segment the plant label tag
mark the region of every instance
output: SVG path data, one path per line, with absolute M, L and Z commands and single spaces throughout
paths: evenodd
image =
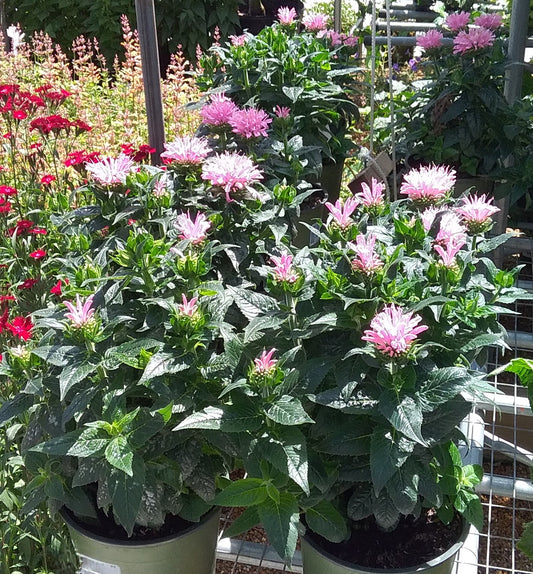
M 121 574 L 121 570 L 119 566 L 112 564 L 93 559 L 84 555 L 79 555 L 82 561 L 80 571 L 79 569 L 79 574 Z

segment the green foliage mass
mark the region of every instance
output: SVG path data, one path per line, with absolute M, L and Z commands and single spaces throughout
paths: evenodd
M 37 31 L 44 31 L 67 52 L 77 36 L 97 37 L 102 52 L 110 65 L 120 47 L 122 37 L 120 19 L 123 14 L 127 16 L 133 28 L 136 28 L 135 3 L 131 0 L 80 0 L 74 4 L 71 0 L 7 0 L 5 4 L 7 24 L 18 23 L 28 36 Z M 238 0 L 204 0 L 200 2 L 190 2 L 186 0 L 155 0 L 156 17 L 160 52 L 165 53 L 172 53 L 180 43 L 188 60 L 194 60 L 197 44 L 206 50 L 211 43 L 214 31 L 217 25 L 223 38 L 232 34 L 238 22 L 237 10 Z

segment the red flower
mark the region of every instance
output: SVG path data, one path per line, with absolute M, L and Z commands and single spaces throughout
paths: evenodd
M 50 174 L 46 174 L 42 176 L 40 181 L 42 185 L 47 185 L 51 183 L 56 180 L 56 177 Z
M 30 149 L 39 149 L 41 148 L 43 144 L 40 142 L 35 142 L 37 143 L 33 143 L 30 145 Z
M 62 280 L 58 280 L 56 284 L 50 289 L 50 293 L 60 296 L 62 295 L 62 284 L 63 284 Z M 69 284 L 68 278 L 64 280 L 65 286 Z
M 0 316 L 0 333 L 3 333 L 6 329 L 8 321 L 8 315 L 9 311 L 7 307 L 6 307 L 3 312 Z
M 39 249 L 29 254 L 29 256 L 36 260 L 38 260 L 44 258 L 47 254 L 47 252 L 46 251 L 42 249 Z
M 33 287 L 38 281 L 37 279 L 29 278 L 23 281 L 18 287 L 18 289 L 29 289 Z
M 11 209 L 11 203 L 8 201 L 2 198 L 0 198 L 0 213 L 8 213 Z
M 150 154 L 155 152 L 157 150 L 146 144 L 142 144 L 136 151 L 132 144 L 122 144 L 121 147 L 124 153 L 132 158 L 134 161 L 139 162 L 143 161 L 148 158 Z
M 18 120 L 22 120 L 26 118 L 27 117 L 27 113 L 23 110 L 21 109 L 17 109 L 19 110 L 13 110 L 12 114 L 14 119 Z
M 15 188 L 5 185 L 0 185 L 0 195 L 8 196 L 12 196 L 17 194 L 17 190 Z
M 92 130 L 91 126 L 85 122 L 79 119 L 77 119 L 71 122 L 71 126 L 75 128 L 76 129 L 78 134 L 82 132 L 87 132 Z
M 43 228 L 35 227 L 33 228 L 28 230 L 28 233 L 34 235 L 45 235 L 47 234 L 47 230 Z
M 83 165 L 88 162 L 97 162 L 101 152 L 94 152 L 88 153 L 84 150 L 80 150 L 78 151 L 70 152 L 64 162 L 65 167 L 72 166 Z
M 17 336 L 25 341 L 31 338 L 31 330 L 33 329 L 34 325 L 29 317 L 18 316 L 13 319 L 11 323 L 7 322 L 5 326 L 9 329 L 14 336 Z
M 0 305 L 6 302 L 10 301 L 14 301 L 17 299 L 12 295 L 0 295 Z
M 59 115 L 51 115 L 44 117 L 38 117 L 30 122 L 30 126 L 32 130 L 37 130 L 43 134 L 47 135 L 51 132 L 58 132 L 63 129 L 67 130 L 71 127 L 71 123 L 68 119 L 63 117 Z

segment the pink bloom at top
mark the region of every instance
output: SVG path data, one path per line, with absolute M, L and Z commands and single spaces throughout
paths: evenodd
M 492 46 L 495 39 L 494 34 L 489 30 L 485 28 L 471 28 L 468 32 L 462 31 L 457 34 L 453 41 L 453 54 L 463 54 L 472 50 L 477 50 Z
M 351 217 L 360 202 L 354 197 L 349 197 L 342 203 L 340 199 L 336 201 L 334 205 L 330 202 L 326 202 L 325 205 L 332 215 L 335 222 L 343 231 L 355 223 Z
M 489 14 L 482 14 L 474 19 L 474 24 L 483 28 L 491 30 L 495 30 L 501 26 L 503 22 L 501 14 L 497 13 L 491 13 Z
M 201 177 L 205 180 L 209 180 L 213 186 L 221 186 L 225 191 L 227 203 L 232 201 L 230 194 L 235 191 L 242 190 L 255 183 L 263 178 L 262 172 L 258 169 L 250 158 L 241 154 L 232 152 L 225 152 L 222 154 L 217 154 L 213 157 L 208 158 L 204 163 Z
M 250 107 L 240 110 L 236 110 L 231 117 L 229 121 L 233 132 L 244 138 L 249 139 L 262 136 L 267 138 L 267 132 L 269 124 L 272 122 L 272 118 L 269 117 L 266 112 L 260 109 Z
M 206 139 L 193 136 L 185 136 L 177 137 L 174 141 L 164 144 L 165 151 L 161 153 L 161 157 L 165 164 L 177 163 L 183 165 L 198 165 L 202 163 L 211 150 Z
M 235 35 L 230 35 L 229 37 L 232 45 L 235 46 L 244 46 L 247 40 L 247 36 L 244 34 L 242 34 L 237 36 Z
M 289 254 L 285 253 L 278 257 L 276 256 L 271 256 L 271 261 L 275 266 L 272 270 L 276 280 L 289 283 L 294 283 L 298 279 L 298 275 L 294 271 L 292 265 L 293 257 Z
M 178 215 L 176 220 L 174 226 L 180 233 L 179 237 L 183 240 L 188 240 L 197 245 L 206 239 L 206 232 L 211 226 L 211 222 L 207 220 L 205 214 L 200 212 L 197 213 L 194 222 L 191 218 L 189 212 Z
M 269 351 L 263 350 L 262 354 L 257 358 L 253 359 L 255 364 L 254 370 L 256 374 L 264 374 L 272 371 L 275 367 L 277 363 L 277 360 L 271 358 L 276 350 L 277 349 L 273 348 Z
M 182 304 L 177 305 L 179 312 L 180 316 L 194 317 L 194 316 L 198 310 L 197 301 L 198 303 L 198 297 L 192 297 L 190 301 L 188 301 L 186 295 L 182 293 Z
M 447 17 L 445 22 L 447 26 L 452 32 L 456 32 L 464 28 L 468 25 L 471 16 L 469 12 L 461 11 L 461 12 L 449 14 Z
M 204 105 L 200 111 L 203 123 L 214 126 L 228 125 L 233 114 L 238 108 L 234 102 L 223 94 L 215 94 L 211 96 L 209 104 Z
M 126 182 L 127 175 L 132 171 L 135 166 L 134 160 L 122 152 L 117 158 L 109 157 L 101 159 L 95 162 L 90 162 L 86 163 L 86 170 L 91 173 L 94 179 L 103 185 L 122 184 Z
M 427 50 L 437 48 L 442 45 L 443 35 L 442 33 L 436 30 L 430 30 L 424 34 L 417 36 L 416 45 Z
M 469 229 L 474 232 L 478 230 L 482 230 L 485 225 L 492 215 L 501 210 L 492 204 L 493 199 L 491 199 L 484 194 L 480 196 L 473 195 L 473 196 L 463 198 L 463 205 L 455 209 L 462 217 Z
M 457 237 L 453 237 L 445 244 L 444 248 L 441 244 L 435 244 L 434 247 L 435 251 L 440 255 L 442 265 L 448 268 L 452 268 L 456 266 L 456 262 L 455 257 L 465 243 L 465 241 L 460 239 Z
M 78 293 L 76 296 L 76 305 L 68 301 L 63 302 L 69 311 L 68 313 L 65 313 L 65 317 L 70 320 L 73 326 L 77 328 L 80 328 L 86 325 L 92 320 L 95 311 L 92 306 L 94 295 L 89 295 L 83 303 Z
M 360 183 L 362 191 L 355 195 L 355 197 L 364 207 L 372 207 L 379 206 L 384 204 L 384 192 L 385 186 L 383 182 L 379 182 L 376 178 L 372 178 L 371 183 L 371 187 L 365 182 Z
M 285 7 L 281 7 L 278 9 L 277 16 L 279 21 L 281 25 L 288 26 L 292 25 L 297 17 L 297 12 L 292 6 L 291 8 Z
M 456 179 L 456 174 L 455 170 L 445 166 L 430 165 L 412 169 L 404 176 L 404 180 L 401 185 L 400 193 L 406 195 L 412 200 L 424 203 L 435 203 L 439 200 L 445 197 L 448 192 L 454 187 Z
M 352 267 L 362 272 L 369 276 L 383 267 L 383 263 L 375 251 L 376 236 L 373 234 L 368 234 L 367 238 L 363 234 L 359 234 L 356 239 L 356 243 L 351 242 L 347 244 L 356 254 L 356 258 L 352 260 Z
M 278 104 L 275 108 L 275 112 L 277 117 L 282 118 L 288 118 L 290 114 L 290 108 L 285 106 L 279 106 Z
M 317 32 L 326 29 L 328 24 L 329 18 L 326 14 L 320 13 L 313 13 L 303 17 L 302 22 L 304 26 L 308 31 Z
M 373 318 L 370 324 L 370 329 L 365 330 L 362 340 L 370 342 L 375 345 L 380 352 L 391 357 L 397 357 L 403 355 L 408 351 L 419 334 L 428 329 L 427 325 L 418 325 L 422 319 L 419 315 L 415 315 L 411 312 L 404 312 L 401 307 L 391 304 L 385 308 Z

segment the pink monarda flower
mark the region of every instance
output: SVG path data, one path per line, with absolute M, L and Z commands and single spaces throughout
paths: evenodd
M 117 158 L 109 157 L 101 159 L 95 162 L 89 162 L 85 164 L 86 169 L 93 177 L 97 181 L 103 185 L 125 184 L 127 175 L 130 174 L 135 166 L 135 162 L 132 158 L 122 152 Z
M 277 16 L 280 24 L 284 26 L 291 26 L 294 22 L 297 17 L 297 11 L 292 7 L 290 8 L 286 7 L 282 7 L 278 9 Z
M 292 266 L 293 258 L 290 254 L 285 253 L 280 256 L 270 256 L 271 261 L 274 265 L 272 271 L 276 280 L 281 282 L 292 283 L 297 282 L 298 276 L 294 271 Z
M 442 33 L 436 30 L 430 30 L 424 34 L 417 36 L 416 45 L 427 50 L 432 49 L 438 48 L 442 45 L 443 35 Z
M 491 224 L 490 217 L 501 210 L 492 204 L 493 199 L 484 195 L 466 197 L 462 199 L 463 204 L 456 209 L 456 212 L 461 215 L 466 226 L 471 233 L 477 233 L 486 231 Z
M 209 104 L 204 105 L 200 111 L 203 123 L 214 126 L 219 126 L 228 125 L 233 114 L 238 108 L 235 103 L 223 94 L 215 94 L 211 96 Z
M 473 51 L 483 49 L 493 45 L 495 38 L 494 33 L 485 28 L 471 28 L 468 32 L 464 31 L 459 32 L 453 40 L 453 54 L 463 54 L 469 51 Z
M 360 202 L 354 197 L 349 197 L 343 202 L 337 200 L 334 205 L 330 202 L 326 202 L 325 205 L 332 215 L 334 223 L 344 230 L 355 223 L 351 217 Z
M 455 170 L 445 166 L 430 165 L 412 169 L 404 176 L 404 180 L 401 185 L 400 193 L 406 195 L 412 200 L 424 204 L 428 204 L 435 203 L 444 198 L 449 191 L 454 187 L 456 179 L 456 174 Z
M 211 150 L 206 139 L 193 136 L 185 136 L 177 137 L 174 141 L 164 144 L 165 151 L 161 153 L 161 157 L 164 163 L 169 164 L 176 163 L 182 165 L 192 166 L 201 164 Z
M 501 14 L 497 13 L 492 13 L 490 14 L 482 14 L 474 19 L 474 24 L 483 28 L 491 30 L 495 30 L 501 26 L 503 22 Z
M 336 47 L 342 45 L 344 36 L 342 34 L 331 29 L 325 29 L 327 30 L 322 30 L 316 35 L 321 38 L 324 37 L 328 39 L 332 47 Z
M 356 258 L 352 260 L 352 266 L 354 270 L 358 270 L 367 275 L 371 275 L 383 267 L 383 263 L 375 251 L 376 236 L 373 234 L 369 234 L 365 237 L 363 234 L 359 234 L 356 239 L 355 245 L 352 241 L 347 244 L 356 254 Z
M 289 107 L 276 105 L 275 110 L 274 110 L 277 117 L 285 119 L 289 117 L 291 111 Z
M 428 208 L 420 215 L 425 231 L 429 232 L 437 216 L 440 216 L 439 227 L 435 240 L 439 244 L 446 244 L 454 238 L 458 241 L 466 242 L 466 238 L 465 229 L 460 219 L 456 213 L 450 209 L 446 208 Z
M 278 360 L 271 358 L 276 350 L 277 349 L 273 348 L 269 351 L 263 350 L 262 354 L 257 358 L 254 359 L 254 372 L 257 374 L 266 374 L 274 370 Z
M 435 251 L 439 254 L 441 258 L 440 263 L 445 267 L 451 269 L 457 266 L 455 257 L 460 250 L 465 244 L 465 241 L 458 237 L 454 236 L 443 246 L 439 244 L 435 244 L 434 247 Z
M 233 132 L 246 139 L 249 139 L 262 136 L 263 137 L 267 137 L 267 133 L 268 127 L 272 120 L 265 111 L 255 108 L 246 108 L 241 110 L 236 110 L 231 117 L 229 121 Z
M 408 352 L 418 335 L 429 328 L 425 325 L 419 325 L 421 317 L 410 312 L 404 312 L 401 307 L 391 304 L 385 308 L 373 318 L 370 324 L 370 329 L 365 330 L 362 340 L 367 341 L 375 345 L 378 350 L 389 357 L 398 357 L 403 355 Z
M 372 178 L 370 187 L 366 182 L 361 182 L 361 188 L 363 190 L 354 196 L 364 207 L 370 208 L 380 206 L 384 204 L 384 191 L 385 187 L 384 183 L 380 182 L 375 178 Z
M 193 318 L 196 313 L 197 313 L 198 309 L 197 303 L 199 298 L 193 296 L 189 301 L 184 293 L 182 295 L 182 304 L 177 305 L 180 316 Z
M 69 311 L 68 313 L 65 313 L 65 317 L 71 321 L 73 327 L 77 328 L 81 328 L 91 322 L 93 318 L 95 310 L 92 306 L 94 295 L 89 295 L 84 302 L 77 293 L 76 298 L 76 305 L 68 301 L 63 302 Z
M 320 13 L 313 13 L 303 17 L 302 23 L 307 30 L 313 32 L 317 32 L 326 29 L 328 24 L 329 18 L 326 14 Z
M 213 186 L 218 186 L 223 188 L 225 192 L 227 202 L 232 202 L 231 193 L 245 189 L 263 178 L 262 172 L 258 169 L 250 158 L 241 154 L 232 152 L 225 152 L 209 158 L 204 163 L 201 176 L 203 180 L 209 180 Z
M 449 14 L 446 19 L 445 24 L 452 32 L 456 32 L 466 27 L 470 20 L 470 12 L 461 11 L 461 12 Z
M 203 242 L 206 238 L 206 233 L 212 224 L 207 219 L 204 213 L 198 212 L 194 220 L 194 222 L 190 216 L 189 212 L 178 215 L 176 220 L 174 226 L 180 233 L 179 238 L 183 240 L 189 240 L 195 245 Z

